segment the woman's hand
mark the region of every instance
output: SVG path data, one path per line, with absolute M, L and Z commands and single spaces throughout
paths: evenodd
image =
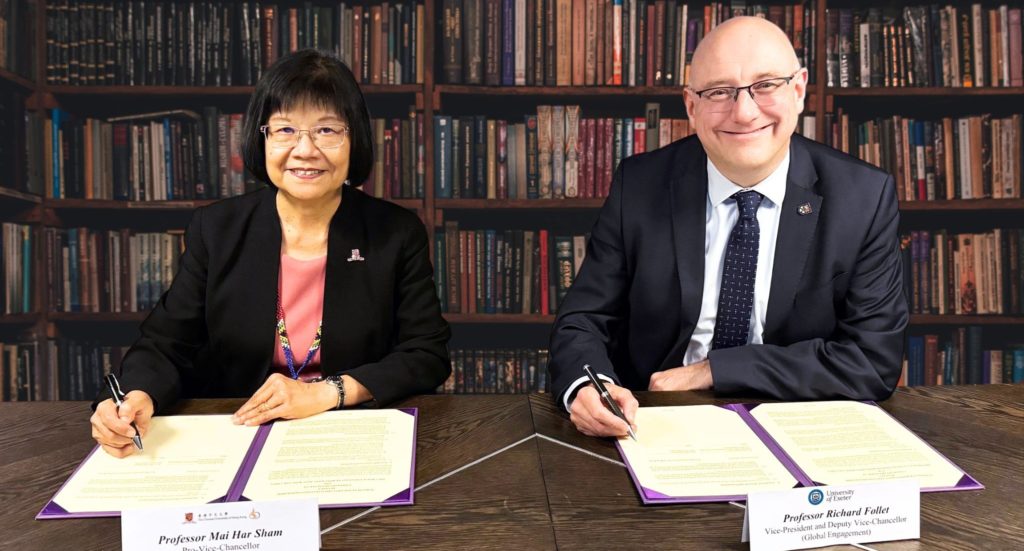
M 308 383 L 291 379 L 278 373 L 273 373 L 265 382 L 241 408 L 234 413 L 233 418 L 234 423 L 255 426 L 280 418 L 287 419 L 299 419 L 332 409 L 337 405 L 338 392 L 334 387 L 324 382 Z
M 90 420 L 92 427 L 92 437 L 100 444 L 104 451 L 115 457 L 122 458 L 137 452 L 132 439 L 136 431 L 131 426 L 131 422 L 135 422 L 140 436 L 145 436 L 148 431 L 149 425 L 154 412 L 154 405 L 150 396 L 144 391 L 135 390 L 128 392 L 119 409 L 110 398 L 100 402 Z

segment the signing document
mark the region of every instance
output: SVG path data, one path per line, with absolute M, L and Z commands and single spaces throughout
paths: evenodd
M 747 493 L 829 484 L 850 484 L 905 479 L 915 480 L 924 492 L 980 489 L 984 487 L 875 404 L 839 401 L 761 404 L 706 405 L 638 408 L 636 419 L 638 439 L 618 438 L 617 445 L 644 504 L 745 500 Z
M 198 505 L 203 503 L 314 497 L 323 508 L 375 505 L 405 505 L 413 502 L 414 454 L 417 410 L 403 409 L 330 411 L 300 420 L 278 421 L 255 428 L 232 424 L 230 415 L 184 415 L 152 418 L 144 450 L 123 459 L 114 458 L 96 447 L 38 515 L 38 519 L 78 517 L 118 516 L 122 510 L 162 506 Z

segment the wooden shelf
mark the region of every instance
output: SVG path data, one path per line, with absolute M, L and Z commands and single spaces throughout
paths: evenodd
M 93 323 L 97 322 L 106 323 L 112 322 L 129 323 L 137 323 L 143 321 L 149 314 L 148 310 L 145 312 L 104 312 L 94 313 L 72 312 L 50 312 L 47 316 L 50 321 L 67 322 L 74 322 Z
M 599 198 L 579 199 L 574 199 L 435 199 L 435 208 L 452 209 L 463 209 L 467 210 L 476 209 L 598 209 L 604 204 L 605 198 Z
M 901 201 L 899 207 L 901 211 L 933 211 L 937 212 L 952 211 L 981 211 L 1004 210 L 1024 210 L 1024 199 L 962 199 L 956 200 L 912 201 Z
M 35 91 L 37 88 L 34 82 L 17 74 L 4 69 L 0 69 L 0 80 L 8 81 L 30 91 Z
M 96 199 L 46 199 L 44 207 L 62 210 L 157 210 L 167 211 L 182 210 L 186 211 L 210 204 L 216 201 L 208 199 L 204 200 L 141 201 L 127 201 Z
M 826 89 L 826 94 L 838 97 L 918 97 L 922 96 L 931 97 L 965 97 L 1020 96 L 1024 95 L 1024 87 L 989 87 L 975 88 L 933 87 L 885 87 L 863 88 L 844 88 L 830 87 Z
M 95 96 L 100 95 L 133 96 L 248 96 L 252 94 L 255 86 L 76 86 L 60 85 L 58 86 L 47 86 L 45 90 L 55 95 L 66 96 Z M 364 94 L 371 95 L 396 94 L 410 94 L 423 91 L 423 85 L 382 85 L 365 84 L 359 86 Z
M 910 325 L 954 325 L 958 326 L 975 325 L 1024 325 L 1024 316 L 992 315 L 953 315 L 949 314 L 945 315 L 931 314 L 911 314 L 910 319 Z
M 423 199 L 383 199 L 385 200 L 407 209 L 419 211 L 419 210 L 423 209 Z
M 0 314 L 0 325 L 8 326 L 11 325 L 28 325 L 36 323 L 41 317 L 39 313 L 33 313 L 4 314 Z
M 680 86 L 520 86 L 447 85 L 443 84 L 434 86 L 435 92 L 443 95 L 498 96 L 575 96 L 579 97 L 626 96 L 669 97 L 682 98 L 684 87 Z M 808 89 L 808 95 L 814 92 L 815 86 L 811 85 Z
M 37 204 L 42 202 L 42 198 L 38 195 L 24 192 L 4 187 L 0 187 L 0 202 L 18 201 Z
M 469 314 L 445 313 L 444 317 L 449 323 L 458 324 L 467 324 L 471 323 L 476 324 L 492 323 L 499 324 L 549 324 L 553 323 L 555 319 L 555 315 L 527 314 Z

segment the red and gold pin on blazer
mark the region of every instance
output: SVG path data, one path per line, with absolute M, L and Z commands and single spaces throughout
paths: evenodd
M 798 208 L 798 213 L 801 215 L 807 215 L 813 212 L 812 207 L 810 203 L 803 203 Z
M 360 254 L 359 249 L 352 249 L 350 257 L 347 260 L 347 262 L 361 262 L 366 260 Z

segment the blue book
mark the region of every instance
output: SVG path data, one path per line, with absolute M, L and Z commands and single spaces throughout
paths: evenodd
M 505 86 L 513 86 L 515 83 L 514 77 L 515 65 L 515 21 L 514 10 L 515 0 L 502 0 L 502 16 L 499 22 L 501 26 L 502 39 L 501 84 Z
M 77 228 L 70 228 L 68 231 L 68 247 L 69 249 L 67 270 L 70 290 L 70 306 L 69 311 L 76 312 L 81 311 L 81 306 L 79 296 L 79 275 L 78 271 L 79 261 L 79 232 Z
M 53 175 L 52 186 L 52 198 L 62 198 L 60 182 L 61 178 L 61 173 L 60 169 L 62 154 L 60 139 L 61 110 L 56 108 L 51 111 L 52 122 L 51 127 L 52 159 L 52 171 Z
M 447 286 L 446 281 L 446 263 L 445 234 L 443 229 L 435 230 L 434 257 L 434 276 L 437 293 L 441 307 L 442 312 L 448 312 L 447 306 L 448 304 L 446 293 Z
M 1024 382 L 1024 347 L 1020 348 L 1013 349 L 1013 374 L 1012 381 L 1014 384 Z
M 908 336 L 907 359 L 908 359 L 907 382 L 907 386 L 918 386 L 923 384 L 924 340 L 922 336 Z
M 31 240 L 31 232 L 29 226 L 21 226 L 22 238 L 22 301 L 22 312 L 27 313 L 31 311 Z
M 448 116 L 436 115 L 434 119 L 434 137 L 435 143 L 434 156 L 435 197 L 440 198 L 452 198 L 452 143 L 451 132 L 452 118 Z
M 166 199 L 175 199 L 173 188 L 173 165 L 171 147 L 173 139 L 170 124 L 170 119 L 165 117 L 163 120 L 164 147 L 164 151 L 166 194 Z

